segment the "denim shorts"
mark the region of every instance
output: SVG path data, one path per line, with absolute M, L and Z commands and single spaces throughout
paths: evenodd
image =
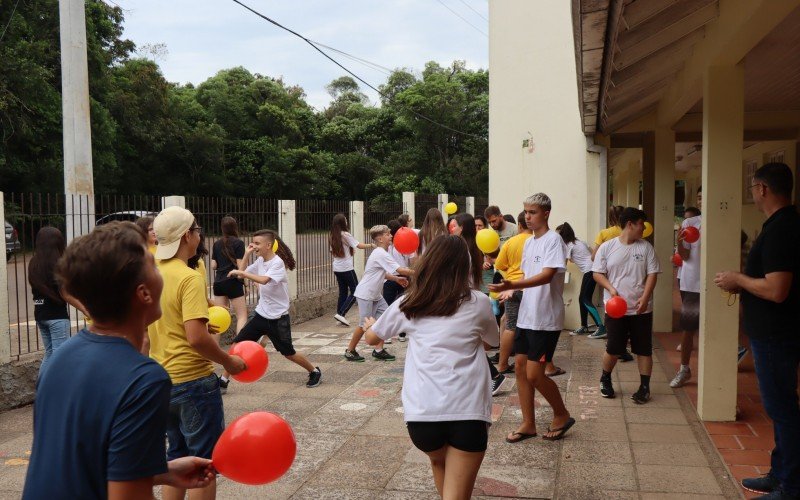
M 188 456 L 195 456 L 210 459 L 214 447 L 224 428 L 224 415 L 219 383 L 217 376 L 213 374 L 191 381 L 173 385 L 171 392 L 167 430 L 168 447 L 167 452 L 167 460 Z

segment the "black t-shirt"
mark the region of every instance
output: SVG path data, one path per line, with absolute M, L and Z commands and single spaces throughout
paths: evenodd
M 228 279 L 228 273 L 237 268 L 235 260 L 231 261 L 228 255 L 232 254 L 235 259 L 243 259 L 245 252 L 245 245 L 243 241 L 234 237 L 228 239 L 228 251 L 226 252 L 223 246 L 223 239 L 217 240 L 214 244 L 212 250 L 212 259 L 217 262 L 217 267 L 215 275 L 215 282 L 222 281 Z
M 47 321 L 59 319 L 69 319 L 67 304 L 63 301 L 56 301 L 43 293 L 35 287 L 32 287 L 32 294 L 34 305 L 34 317 L 36 321 Z
M 795 206 L 788 206 L 779 210 L 764 222 L 761 233 L 752 246 L 746 264 L 745 275 L 755 278 L 764 278 L 766 274 L 777 272 L 791 272 L 793 275 L 789 294 L 785 301 L 777 303 L 757 297 L 743 290 L 741 296 L 744 312 L 744 324 L 746 333 L 752 338 L 761 339 L 798 335 L 794 325 L 797 311 L 800 310 L 800 217 Z

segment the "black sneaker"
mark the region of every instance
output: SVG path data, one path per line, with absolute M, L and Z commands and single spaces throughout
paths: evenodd
M 365 358 L 358 354 L 356 350 L 352 350 L 352 351 L 346 349 L 344 354 L 345 358 L 349 361 L 357 362 L 361 362 L 365 361 Z
M 307 388 L 311 388 L 316 387 L 321 384 L 321 371 L 319 367 L 315 367 L 315 369 L 309 373 L 308 380 L 306 386 Z
M 619 356 L 619 360 L 623 362 L 628 362 L 633 360 L 634 359 L 631 353 L 626 349 L 624 353 Z
M 800 499 L 800 497 L 790 495 L 786 493 L 779 487 L 778 487 L 771 492 L 761 496 L 755 497 L 754 500 L 796 500 Z
M 515 372 L 515 365 L 513 364 L 509 364 L 508 368 L 500 372 L 500 373 L 505 374 L 514 374 Z
M 505 381 L 505 377 L 501 372 L 496 378 L 492 379 L 492 395 L 494 396 L 498 394 L 499 394 L 502 383 Z
M 226 394 L 229 384 L 229 380 L 223 380 L 222 377 L 219 377 L 219 381 L 220 391 L 221 394 Z
M 648 402 L 651 397 L 649 389 L 642 386 L 641 385 L 635 393 L 631 395 L 631 399 L 638 404 L 644 404 Z
M 489 356 L 488 358 L 490 362 L 494 364 L 498 364 L 499 362 L 499 353 L 497 353 L 493 356 Z
M 615 397 L 615 392 L 613 388 L 612 384 L 610 380 L 606 380 L 600 379 L 600 392 L 602 397 L 611 399 Z
M 779 481 L 769 473 L 762 476 L 754 478 L 744 478 L 741 482 L 743 488 L 749 491 L 763 494 L 772 492 L 779 487 Z
M 393 361 L 396 359 L 394 355 L 392 355 L 386 351 L 385 349 L 379 352 L 374 350 L 373 349 L 372 356 L 372 357 L 378 360 L 387 361 Z

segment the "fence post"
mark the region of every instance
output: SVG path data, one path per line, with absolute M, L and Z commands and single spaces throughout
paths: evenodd
M 466 199 L 466 212 L 474 217 L 475 215 L 475 198 L 471 196 L 467 196 Z
M 182 208 L 186 208 L 185 196 L 166 196 L 161 198 L 162 209 L 173 206 L 177 206 Z
M 350 201 L 350 213 L 349 222 L 350 232 L 360 241 L 365 234 L 364 219 L 364 201 Z M 354 268 L 359 279 L 361 279 L 365 265 L 365 251 L 356 251 L 354 255 Z M 371 241 L 366 241 L 363 243 L 371 243 Z
M 296 204 L 295 200 L 279 200 L 279 224 L 278 229 L 280 237 L 289 248 L 296 254 L 298 249 L 297 245 L 296 222 Z M 298 298 L 298 279 L 297 272 L 288 272 L 289 295 L 292 300 Z
M 442 215 L 446 226 L 448 222 L 448 217 L 449 217 L 445 211 L 445 207 L 448 202 L 448 194 L 439 194 L 437 202 L 438 208 Z
M 4 264 L 0 266 L 0 364 L 5 364 L 10 362 L 10 352 L 11 348 L 10 337 L 10 322 L 8 310 L 8 286 L 7 265 Z M 4 204 L 4 193 L 0 190 L 0 217 L 5 223 Z M 0 252 L 5 258 L 6 248 L 5 236 L 0 243 Z
M 411 220 L 412 218 L 415 228 L 417 222 L 415 212 L 415 192 L 402 192 L 402 201 L 405 214 L 406 212 L 409 216 Z

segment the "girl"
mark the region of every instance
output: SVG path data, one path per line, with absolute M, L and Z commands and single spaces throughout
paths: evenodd
M 455 224 L 453 227 L 453 234 L 462 237 L 467 243 L 471 259 L 472 266 L 470 271 L 472 287 L 479 290 L 483 282 L 483 268 L 484 258 L 483 254 L 477 246 L 475 239 L 477 234 L 474 216 L 467 213 L 463 213 L 454 217 Z
M 383 284 L 383 290 L 382 294 L 388 306 L 390 305 L 404 293 L 404 288 L 400 283 L 390 280 L 386 280 Z M 400 267 L 411 268 L 414 255 L 405 255 L 396 250 L 393 244 L 390 244 L 388 251 L 389 254 Z M 389 227 L 392 238 L 396 235 L 397 231 L 402 227 L 401 222 L 397 220 L 393 220 L 388 222 L 387 226 Z
M 238 236 L 238 223 L 233 217 L 225 216 L 221 221 L 222 238 L 216 241 L 212 247 L 211 268 L 216 271 L 213 287 L 213 298 L 214 304 L 227 308 L 233 306 L 236 317 L 236 333 L 238 333 L 247 321 L 247 305 L 242 281 L 228 276 L 231 271 L 239 268 L 245 253 L 245 244 Z
M 405 296 L 391 305 L 377 322 L 371 317 L 366 322 L 368 343 L 375 345 L 401 332 L 406 332 L 410 340 L 406 357 L 402 395 L 404 415 L 410 437 L 415 446 L 429 456 L 438 494 L 444 498 L 470 498 L 487 445 L 492 403 L 490 388 L 486 382 L 488 373 L 483 346 L 484 342 L 495 345 L 499 342 L 498 330 L 488 297 L 471 286 L 471 257 L 465 239 L 455 236 L 443 236 L 432 240 L 418 263 L 417 273 Z
M 488 223 L 485 217 L 481 215 L 479 215 L 474 217 L 475 219 L 476 232 L 480 232 L 479 231 L 488 227 Z
M 332 268 L 338 284 L 339 292 L 337 304 L 337 311 L 333 318 L 344 326 L 351 326 L 345 316 L 355 302 L 354 294 L 358 281 L 354 268 L 353 260 L 354 249 L 376 248 L 374 244 L 364 244 L 357 241 L 349 232 L 348 221 L 344 214 L 339 213 L 333 217 L 329 240 L 330 252 L 333 257 Z
M 43 227 L 38 232 L 35 242 L 35 253 L 30 261 L 28 269 L 28 280 L 31 287 L 34 304 L 34 317 L 45 347 L 45 352 L 40 369 L 41 376 L 48 361 L 54 352 L 70 337 L 70 321 L 66 303 L 60 293 L 60 288 L 55 279 L 55 267 L 66 248 L 65 239 L 61 231 L 53 227 Z
M 157 240 L 155 232 L 153 228 L 154 217 L 141 217 L 136 220 L 135 224 L 141 228 L 146 235 L 148 249 L 154 256 L 157 244 Z
M 573 331 L 572 335 L 579 335 L 589 333 L 588 322 L 588 317 L 590 313 L 598 331 L 605 330 L 602 320 L 592 301 L 596 283 L 591 272 L 592 264 L 591 251 L 586 243 L 576 238 L 573 228 L 566 222 L 556 228 L 567 247 L 567 258 L 577 265 L 583 274 L 579 296 L 579 302 L 581 322 L 581 327 Z
M 253 241 L 249 244 L 238 269 L 230 271 L 229 277 L 248 279 L 258 284 L 259 292 L 259 299 L 253 318 L 245 324 L 234 340 L 234 344 L 247 340 L 258 341 L 264 334 L 268 337 L 277 351 L 289 360 L 305 369 L 309 373 L 306 387 L 317 387 L 321 381 L 321 372 L 319 367 L 314 367 L 304 355 L 295 351 L 292 341 L 289 311 L 290 303 L 288 288 L 287 269 L 294 270 L 296 265 L 292 252 L 280 239 L 275 231 L 265 229 L 253 232 Z M 252 254 L 258 256 L 252 265 L 245 266 Z M 227 371 L 220 380 L 227 386 L 228 382 Z M 277 253 L 271 251 L 274 241 L 278 242 Z
M 430 208 L 426 214 L 420 233 L 420 237 L 419 254 L 422 255 L 427 247 L 436 237 L 449 234 L 443 220 L 442 214 L 437 208 Z

